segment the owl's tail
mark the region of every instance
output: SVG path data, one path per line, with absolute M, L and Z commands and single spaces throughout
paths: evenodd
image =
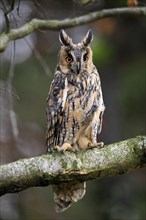
M 86 182 L 83 182 L 76 181 L 72 182 L 62 183 L 60 184 L 51 186 L 53 187 L 54 194 L 55 208 L 57 213 L 62 212 L 66 210 L 66 209 L 70 207 L 73 202 L 76 202 L 83 198 L 84 194 L 85 196 L 86 188 Z

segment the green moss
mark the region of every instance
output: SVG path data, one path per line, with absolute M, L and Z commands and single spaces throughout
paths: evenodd
M 61 164 L 62 164 L 62 168 L 65 169 L 67 168 L 67 163 L 64 158 L 60 160 Z
M 78 169 L 77 162 L 78 161 L 74 160 L 72 166 L 73 170 L 77 170 Z

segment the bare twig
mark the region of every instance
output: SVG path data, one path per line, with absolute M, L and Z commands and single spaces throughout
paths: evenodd
M 15 162 L 0 166 L 0 195 L 3 195 L 7 193 L 13 193 L 18 192 L 31 187 L 38 186 L 46 186 L 51 184 L 55 184 L 63 182 L 77 180 L 82 181 L 99 178 L 107 176 L 111 176 L 120 175 L 129 172 L 133 169 L 142 167 L 146 165 L 146 136 L 138 136 L 138 137 L 112 144 L 104 147 L 106 148 L 98 149 L 96 148 L 76 153 L 72 152 L 66 152 L 63 154 L 55 152 L 54 153 L 27 159 L 22 159 Z
M 8 96 L 9 100 L 9 107 L 10 111 L 9 109 L 10 113 L 9 115 L 10 119 L 11 127 L 14 139 L 15 139 L 16 142 L 17 140 L 19 131 L 18 130 L 16 115 L 15 116 L 13 101 L 13 97 L 11 93 L 10 92 Z M 9 76 L 7 81 L 8 85 L 8 90 L 11 91 L 12 91 L 12 82 L 14 75 L 15 58 L 15 40 L 12 49 L 11 47 L 12 51 L 11 56 L 11 61 L 9 71 Z
M 15 97 L 19 100 L 19 96 L 14 92 L 13 91 L 8 89 L 9 88 L 1 88 L 0 86 L 0 90 L 4 90 L 8 92 L 10 94 Z
M 3 7 L 2 9 L 4 13 L 6 24 L 6 32 L 9 32 L 10 30 L 10 22 L 8 17 L 9 13 L 10 13 L 14 10 L 15 0 L 12 0 L 10 6 L 11 7 L 6 7 L 3 1 L 4 0 L 1 0 L 1 3 Z
M 67 18 L 63 20 L 48 20 L 32 19 L 32 20 L 21 27 L 16 29 L 11 29 L 9 33 L 2 33 L 0 37 L 0 52 L 4 51 L 7 46 L 9 42 L 17 39 L 22 38 L 39 29 L 55 30 L 59 30 L 62 28 L 67 28 L 81 25 L 89 23 L 102 18 L 109 17 L 125 15 L 139 15 L 146 16 L 146 7 L 136 7 L 134 8 L 121 8 L 107 9 L 95 12 L 92 12 L 82 16 L 71 18 Z
M 34 47 L 33 46 L 30 41 L 26 38 L 24 38 L 24 39 L 29 47 L 32 51 L 35 56 L 35 57 L 38 61 L 39 63 L 42 67 L 46 75 L 48 76 L 52 75 L 52 74 L 51 70 L 46 62 L 36 48 Z

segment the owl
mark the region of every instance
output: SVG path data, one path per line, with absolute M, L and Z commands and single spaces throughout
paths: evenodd
M 103 142 L 98 143 L 98 135 L 101 131 L 102 127 L 102 119 L 105 108 L 102 94 L 100 77 L 97 70 L 92 61 L 92 50 L 89 45 L 93 39 L 93 35 L 90 29 L 80 43 L 74 44 L 72 40 L 64 30 L 61 30 L 59 34 L 59 39 L 62 45 L 58 57 L 59 57 L 54 78 L 51 84 L 47 99 L 47 119 L 46 142 L 49 151 L 54 149 L 59 152 L 63 152 L 67 150 L 74 151 L 96 147 L 103 147 Z M 73 181 L 75 182 L 69 182 L 53 185 L 54 197 L 57 212 L 61 212 L 67 209 L 74 202 L 76 202 L 84 196 L 86 189 L 86 182 Z

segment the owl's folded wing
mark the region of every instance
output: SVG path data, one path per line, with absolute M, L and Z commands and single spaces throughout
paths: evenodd
M 47 107 L 46 111 L 47 115 L 47 123 L 46 138 L 46 142 L 47 146 L 49 149 L 54 147 L 54 146 L 58 144 L 60 135 L 62 118 L 64 110 L 64 107 L 67 95 L 67 91 L 65 87 L 66 86 L 66 82 L 65 75 L 61 74 L 58 70 L 57 73 L 56 72 L 55 77 L 51 85 L 47 100 Z

